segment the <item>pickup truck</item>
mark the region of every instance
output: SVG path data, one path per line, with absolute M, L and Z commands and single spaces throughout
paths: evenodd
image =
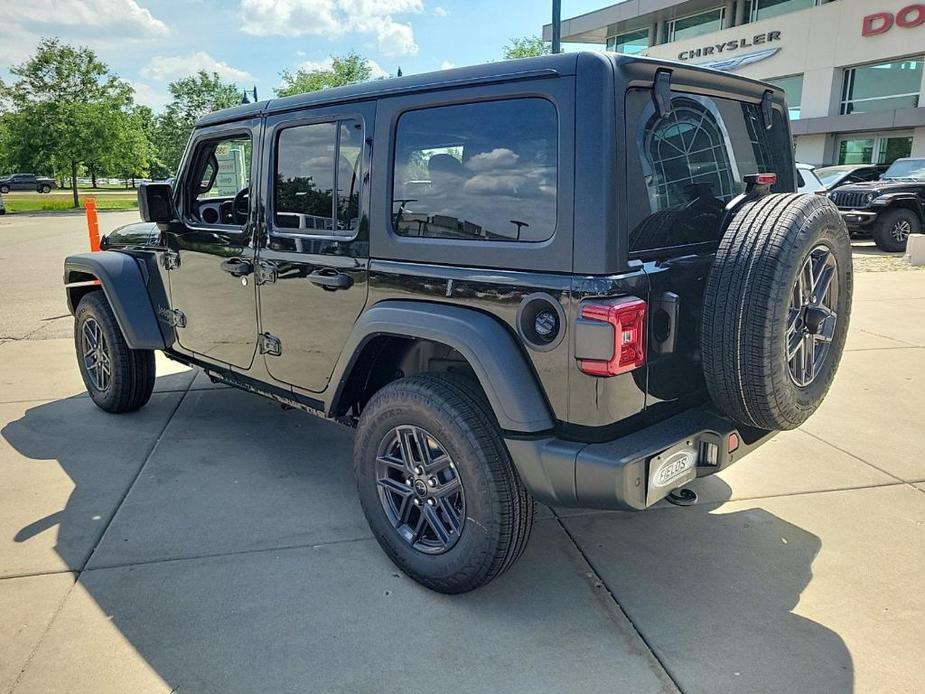
M 50 193 L 56 186 L 54 179 L 27 173 L 17 173 L 6 177 L 0 178 L 0 193 L 8 193 L 14 191 L 32 191 L 42 193 Z

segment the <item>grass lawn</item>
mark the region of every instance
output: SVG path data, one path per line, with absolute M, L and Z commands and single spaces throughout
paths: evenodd
M 55 190 L 48 194 L 44 194 L 29 192 L 12 192 L 2 196 L 8 213 L 50 211 L 65 211 L 72 210 L 73 202 L 71 190 Z M 112 210 L 137 209 L 137 190 L 113 188 L 96 191 L 78 188 L 82 209 L 87 198 L 95 198 L 98 210 Z

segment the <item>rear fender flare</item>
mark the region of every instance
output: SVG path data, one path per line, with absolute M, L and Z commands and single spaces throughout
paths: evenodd
M 148 283 L 159 279 L 152 279 L 148 270 L 142 271 L 141 261 L 130 254 L 114 251 L 102 251 L 69 256 L 65 259 L 64 280 L 66 285 L 89 275 L 99 280 L 102 290 L 114 312 L 116 319 L 129 347 L 133 349 L 164 349 L 169 346 L 162 331 L 150 298 Z M 68 308 L 72 314 L 76 311 L 71 292 L 67 291 Z
M 550 430 L 555 426 L 549 406 L 533 371 L 512 335 L 500 321 L 476 310 L 441 304 L 398 300 L 387 300 L 377 304 L 365 312 L 356 323 L 331 380 L 337 387 L 328 407 L 329 413 L 334 411 L 350 374 L 366 343 L 378 335 L 388 335 L 424 339 L 445 344 L 456 350 L 468 361 L 479 381 L 502 429 L 513 432 L 532 433 Z

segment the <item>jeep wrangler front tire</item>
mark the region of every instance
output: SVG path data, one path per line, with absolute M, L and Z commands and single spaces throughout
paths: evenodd
M 409 576 L 428 588 L 445 593 L 463 593 L 488 583 L 511 566 L 525 548 L 533 523 L 535 504 L 519 478 L 487 402 L 478 389 L 463 378 L 441 373 L 425 373 L 393 381 L 375 394 L 362 412 L 355 441 L 354 462 L 359 499 L 373 534 L 391 560 Z
M 89 395 L 96 405 L 109 413 L 124 413 L 138 410 L 148 402 L 153 391 L 155 380 L 155 361 L 154 352 L 150 350 L 134 350 L 128 347 L 111 308 L 102 291 L 94 291 L 87 294 L 81 299 L 75 312 L 75 345 L 80 373 Z
M 903 208 L 895 208 L 883 212 L 877 220 L 873 230 L 873 238 L 877 247 L 884 251 L 896 253 L 905 251 L 909 235 L 920 233 L 921 229 L 921 223 L 918 216 L 914 211 Z

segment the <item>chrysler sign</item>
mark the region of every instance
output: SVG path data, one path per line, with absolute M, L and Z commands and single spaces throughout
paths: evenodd
M 769 43 L 781 41 L 781 31 L 770 31 L 765 33 L 754 35 L 754 36 L 707 46 L 695 49 L 682 51 L 677 58 L 681 61 L 686 61 L 704 57 L 711 57 L 715 59 L 726 58 L 728 54 L 748 48 L 763 46 Z

